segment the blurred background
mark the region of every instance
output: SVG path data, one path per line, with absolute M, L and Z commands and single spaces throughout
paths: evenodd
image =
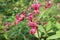
M 37 35 L 33 35 L 29 34 L 29 31 L 30 29 L 27 25 L 28 20 L 25 20 L 24 18 L 23 22 L 20 23 L 16 26 L 14 26 L 15 16 L 18 12 L 19 15 L 23 10 L 25 8 L 30 6 L 33 1 L 34 0 L 30 1 L 32 0 L 0 0 L 0 40 L 37 40 L 39 39 L 35 36 Z M 55 7 L 54 9 L 50 9 L 53 11 L 49 11 L 49 10 L 45 13 L 49 13 L 47 17 L 47 19 L 51 21 L 52 23 L 53 21 L 53 25 L 52 24 L 53 28 L 52 29 L 56 30 L 52 33 L 48 33 L 51 34 L 53 34 L 51 35 L 55 34 L 55 32 L 57 29 L 60 30 L 59 28 L 60 28 L 60 0 L 38 0 L 38 2 L 44 5 L 45 2 L 47 1 L 51 1 L 54 6 L 55 4 L 54 8 Z M 59 37 L 60 39 L 60 36 L 56 39 L 51 39 L 53 40 L 60 40 Z M 42 13 L 44 11 L 42 7 L 44 6 L 42 6 L 40 10 L 41 10 Z M 58 24 L 54 24 L 56 22 L 58 22 Z M 55 25 L 59 26 L 56 28 Z M 42 17 L 44 17 L 48 14 L 44 14 L 46 15 Z M 44 37 L 41 37 L 42 39 L 43 40 Z M 41 19 L 42 21 L 41 22 L 45 19 Z M 26 13 L 27 14 L 28 14 L 27 10 Z M 51 18 L 51 19 L 48 18 L 52 17 Z M 50 25 L 49 23 L 48 27 Z M 60 31 L 58 33 L 60 34 Z M 48 22 L 49 22 L 49 21 L 48 20 Z M 5 27 L 5 25 L 6 25 L 6 26 Z M 47 28 L 47 30 L 48 30 L 48 29 Z M 42 34 L 43 36 L 43 33 Z

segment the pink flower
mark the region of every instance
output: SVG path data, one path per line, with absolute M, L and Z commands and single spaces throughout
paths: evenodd
M 24 18 L 26 16 L 25 12 L 22 12 L 20 16 L 20 17 Z
M 19 20 L 19 22 L 24 20 L 25 14 L 21 14 L 18 20 Z
M 16 25 L 23 20 L 26 15 L 25 12 L 21 12 L 23 13 L 19 16 L 20 15 L 16 14 L 16 22 L 15 20 L 14 25 Z
M 24 20 L 24 17 L 20 17 L 19 20 L 19 22 Z
M 34 10 L 33 13 L 33 15 L 39 14 L 40 12 L 40 10 Z
M 26 16 L 25 12 L 22 12 L 22 13 L 19 18 L 19 22 L 24 20 L 25 15 Z
M 28 27 L 29 25 L 32 29 L 32 27 L 37 27 L 37 26 L 36 22 L 28 22 Z
M 37 14 L 37 10 L 33 10 L 33 15 L 35 16 Z
M 19 22 L 19 20 L 16 20 L 14 23 L 15 27 Z
M 26 16 L 22 14 L 21 13 L 20 17 L 23 18 Z
M 31 28 L 30 30 L 30 34 L 35 34 L 37 30 L 36 28 Z
M 33 14 L 29 13 L 27 19 L 30 21 L 32 21 L 33 16 L 31 15 Z
M 19 14 L 16 14 L 16 19 L 19 19 Z
M 53 5 L 49 2 L 46 3 L 48 8 L 49 8 Z
M 47 9 L 51 7 L 52 5 L 53 4 L 49 1 L 47 1 L 45 6 L 44 9 Z
M 37 10 L 37 13 L 40 13 L 40 10 Z
M 36 4 L 32 4 L 32 8 L 35 10 L 39 9 L 40 5 L 41 4 L 34 3 Z
M 19 19 L 16 19 L 14 23 L 15 26 L 25 18 L 19 17 Z

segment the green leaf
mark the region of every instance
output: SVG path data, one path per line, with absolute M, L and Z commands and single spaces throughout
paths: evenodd
M 60 25 L 57 21 L 56 24 L 56 25 L 58 29 L 60 29 Z
M 59 29 L 56 33 L 56 34 L 60 34 L 60 30 Z
M 39 25 L 38 28 L 39 31 L 44 32 L 45 32 L 44 27 L 43 29 L 42 25 Z
M 4 36 L 6 40 L 10 40 L 8 37 L 8 36 L 5 32 Z
M 52 28 L 51 23 L 51 21 L 48 21 L 48 23 L 46 27 L 46 31 L 50 30 Z
M 53 35 L 47 38 L 47 40 L 51 39 L 55 39 L 60 38 L 60 34 L 55 34 L 57 35 Z
M 38 38 L 38 34 L 37 32 L 33 35 Z M 41 37 L 41 32 L 39 32 L 39 36 Z
M 47 38 L 48 39 L 56 39 L 60 38 L 60 30 L 58 30 L 55 35 L 53 35 Z

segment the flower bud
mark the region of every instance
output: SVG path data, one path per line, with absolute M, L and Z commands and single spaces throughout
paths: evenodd
M 30 30 L 30 34 L 35 34 L 37 30 L 36 28 L 31 28 Z
M 32 4 L 32 8 L 35 10 L 39 9 L 40 5 L 41 4 L 34 3 L 36 4 Z
M 32 21 L 33 15 L 30 13 L 29 12 L 27 19 L 30 21 Z
M 37 26 L 36 22 L 28 22 L 28 27 L 29 25 L 32 29 L 32 27 L 37 27 Z

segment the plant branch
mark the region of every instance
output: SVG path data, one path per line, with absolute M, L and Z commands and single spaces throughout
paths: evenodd
M 40 40 L 40 37 L 38 29 L 37 28 L 38 39 L 39 40 Z

